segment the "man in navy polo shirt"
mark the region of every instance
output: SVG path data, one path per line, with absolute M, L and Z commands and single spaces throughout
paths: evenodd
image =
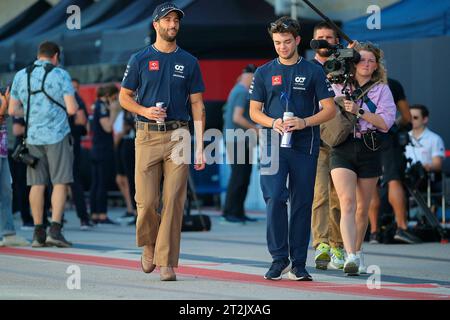
M 297 48 L 301 40 L 299 33 L 300 27 L 297 21 L 284 16 L 270 25 L 269 30 L 278 58 L 267 63 L 256 71 L 250 91 L 250 115 L 252 120 L 266 128 L 270 128 L 279 134 L 278 143 L 284 133 L 292 133 L 290 149 L 267 143 L 269 155 L 277 154 L 272 149 L 278 148 L 279 158 L 270 160 L 278 163 L 278 171 L 274 174 L 261 174 L 261 185 L 267 208 L 267 233 L 268 249 L 274 260 L 264 279 L 280 280 L 283 274 L 289 270 L 290 259 L 292 263 L 292 268 L 288 275 L 290 280 L 307 281 L 313 280 L 305 268 L 311 229 L 311 212 L 320 140 L 319 125 L 333 118 L 335 114 L 334 94 L 322 68 L 300 57 Z M 285 192 L 287 181 L 288 185 L 291 210 L 289 224 Z M 294 113 L 294 117 L 283 121 L 283 115 L 286 111 Z M 322 110 L 318 111 L 317 100 L 322 104 Z
M 156 34 L 156 42 L 135 54 L 130 59 L 124 77 L 120 94 L 120 102 L 123 108 L 137 115 L 135 185 L 136 183 L 136 200 L 138 216 L 136 225 L 137 247 L 144 247 L 141 259 L 142 270 L 146 273 L 152 272 L 156 266 L 160 266 L 160 276 L 162 281 L 172 281 L 177 279 L 173 268 L 178 266 L 182 218 L 187 191 L 188 164 L 172 160 L 172 152 L 179 147 L 179 142 L 170 140 L 174 129 L 187 130 L 187 123 L 190 119 L 189 106 L 191 104 L 196 136 L 195 170 L 203 170 L 205 166 L 203 155 L 203 134 L 205 118 L 205 110 L 202 95 L 204 86 L 197 59 L 177 46 L 176 38 L 184 12 L 171 3 L 165 3 L 156 7 L 152 19 Z M 162 176 L 164 176 L 163 197 L 163 209 L 160 217 L 157 213 L 160 196 L 160 185 Z M 164 103 L 165 107 L 157 106 L 158 101 Z

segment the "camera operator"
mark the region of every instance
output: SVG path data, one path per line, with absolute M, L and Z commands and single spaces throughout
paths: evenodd
M 58 67 L 59 62 L 60 50 L 57 44 L 50 42 L 44 42 L 39 47 L 37 60 L 30 66 L 21 70 L 15 75 L 11 91 L 9 110 L 11 116 L 25 116 L 28 125 L 26 143 L 29 153 L 21 158 L 29 164 L 27 168 L 27 183 L 32 186 L 30 193 L 30 204 L 35 226 L 32 247 L 42 247 L 46 245 L 62 247 L 70 247 L 71 243 L 65 239 L 61 232 L 62 226 L 62 217 L 67 195 L 67 185 L 73 181 L 73 146 L 68 119 L 68 115 L 72 115 L 77 112 L 78 106 L 69 74 L 64 70 Z M 52 222 L 48 236 L 43 224 L 44 194 L 46 186 L 49 180 L 53 186 L 52 199 Z
M 331 175 L 338 195 L 341 208 L 341 218 L 340 222 L 341 232 L 347 254 L 343 269 L 345 273 L 352 274 L 365 273 L 364 258 L 361 250 L 364 237 L 368 224 L 368 207 L 377 184 L 378 178 L 381 174 L 380 143 L 380 132 L 387 132 L 394 123 L 396 107 L 390 90 L 387 84 L 386 75 L 382 60 L 383 54 L 381 50 L 370 43 L 363 43 L 357 49 L 361 57 L 358 63 L 352 63 L 350 90 L 352 95 L 356 89 L 368 90 L 362 99 L 356 101 L 350 100 L 344 89 L 345 85 L 339 84 L 333 85 L 337 101 L 343 98 L 343 106 L 346 112 L 355 114 L 358 119 L 353 131 L 345 141 L 332 149 L 331 158 Z
M 443 139 L 437 134 L 428 129 L 427 126 L 429 119 L 429 111 L 427 107 L 423 105 L 412 105 L 410 109 L 412 120 L 412 131 L 409 132 L 411 143 L 406 146 L 405 155 L 407 159 L 411 159 L 413 164 L 419 162 L 423 165 L 424 169 L 428 172 L 433 172 L 437 173 L 441 172 L 443 160 L 445 157 L 445 149 Z
M 316 268 L 326 270 L 329 264 L 336 269 L 342 269 L 344 264 L 344 254 L 342 237 L 340 231 L 339 225 L 340 221 L 340 213 L 339 200 L 330 175 L 330 158 L 331 148 L 321 140 L 314 193 L 314 198 L 312 210 L 312 224 L 313 246 L 316 250 L 315 255 L 315 260 Z M 332 45 L 336 45 L 340 42 L 336 31 L 330 27 L 327 23 L 321 22 L 315 26 L 314 30 L 313 39 L 318 40 L 325 40 Z M 330 56 L 331 51 L 325 47 L 321 49 L 316 49 L 316 54 L 312 62 L 322 66 L 327 61 Z
M 382 185 L 387 185 L 388 200 L 394 212 L 397 229 L 393 239 L 410 244 L 422 242 L 407 230 L 407 218 L 406 197 L 402 181 L 404 178 L 404 173 L 406 166 L 403 154 L 406 141 L 403 137 L 408 134 L 408 130 L 411 126 L 411 116 L 408 103 L 402 86 L 398 81 L 388 78 L 388 84 L 393 95 L 394 101 L 400 114 L 400 116 L 389 132 L 384 137 L 381 149 L 382 169 L 383 173 L 380 180 Z M 379 243 L 379 231 L 378 220 L 380 205 L 380 196 L 377 188 L 374 193 L 369 208 L 370 230 L 370 243 Z

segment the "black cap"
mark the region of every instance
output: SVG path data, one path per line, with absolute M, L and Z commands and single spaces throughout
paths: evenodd
M 162 18 L 171 12 L 176 11 L 179 15 L 180 19 L 184 17 L 184 12 L 175 5 L 174 4 L 169 2 L 165 2 L 165 3 L 158 5 L 155 9 L 152 16 L 152 21 L 154 22 Z
M 257 68 L 254 64 L 249 64 L 243 69 L 243 73 L 255 73 L 255 72 Z

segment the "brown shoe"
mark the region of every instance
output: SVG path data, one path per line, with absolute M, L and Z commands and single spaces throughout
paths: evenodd
M 148 250 L 143 249 L 145 250 L 144 251 L 141 256 L 141 266 L 144 273 L 149 273 L 153 272 L 157 265 L 153 264 L 153 254 L 154 248 L 150 248 L 149 246 Z
M 153 264 L 153 259 L 148 259 L 143 257 L 145 256 L 141 255 L 141 266 L 144 273 L 149 273 L 153 272 L 157 265 Z
M 160 267 L 160 280 L 163 281 L 176 281 L 176 275 L 173 269 L 173 267 Z

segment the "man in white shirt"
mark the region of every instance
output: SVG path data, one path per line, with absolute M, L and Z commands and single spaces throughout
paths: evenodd
M 412 117 L 413 130 L 409 132 L 411 143 L 407 147 L 406 145 L 405 155 L 407 159 L 411 159 L 413 164 L 420 161 L 427 172 L 441 172 L 443 160 L 445 157 L 445 150 L 444 143 L 441 137 L 427 128 L 427 126 L 429 119 L 429 111 L 424 105 L 412 105 L 410 109 Z

